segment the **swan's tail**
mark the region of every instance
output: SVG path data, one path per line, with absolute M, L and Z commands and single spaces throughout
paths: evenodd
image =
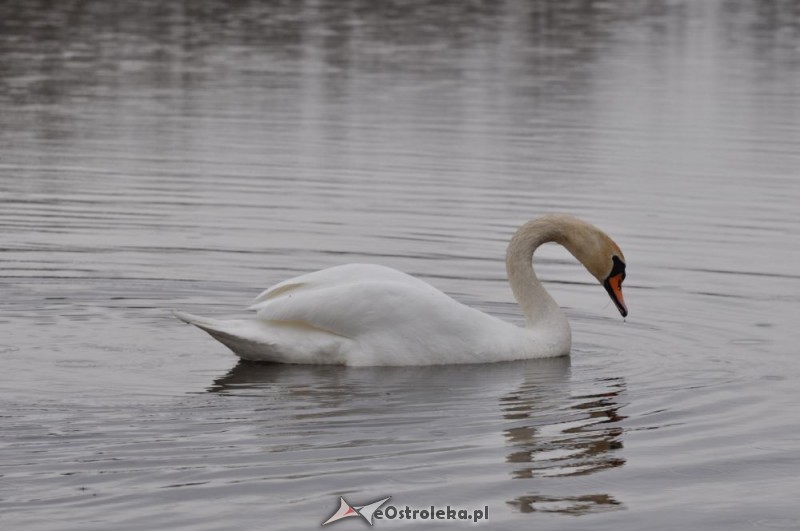
M 235 319 L 223 320 L 213 319 L 173 310 L 173 315 L 182 321 L 202 329 L 242 358 L 255 361 L 291 363 L 343 363 L 341 357 L 335 357 L 343 350 L 342 341 L 349 341 L 337 335 L 306 325 L 295 323 L 267 322 L 257 319 Z
M 273 361 L 275 357 L 275 344 L 264 324 L 256 320 L 248 319 L 218 320 L 195 315 L 184 312 L 173 310 L 173 315 L 182 321 L 195 326 L 206 332 L 244 359 L 263 361 Z
M 175 310 L 172 310 L 173 315 L 180 320 L 184 322 L 198 327 L 210 333 L 225 333 L 225 322 Z
M 223 320 L 213 319 L 195 315 L 184 312 L 173 310 L 173 315 L 180 320 L 188 324 L 194 325 L 207 333 L 233 350 L 238 354 L 242 343 L 251 345 L 264 341 L 258 337 L 261 326 L 257 321 L 241 319 Z

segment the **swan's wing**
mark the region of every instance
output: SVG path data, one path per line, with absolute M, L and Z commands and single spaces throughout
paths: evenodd
M 422 286 L 406 282 L 369 280 L 349 283 L 344 283 L 311 289 L 299 288 L 283 292 L 282 296 L 264 300 L 250 308 L 257 310 L 257 316 L 260 320 L 298 323 L 352 339 L 364 334 L 393 334 L 403 330 L 424 330 L 436 323 L 445 323 L 453 319 L 463 310 L 472 311 L 426 283 L 420 281 Z
M 373 264 L 346 264 L 298 276 L 279 283 L 265 290 L 254 300 L 250 309 L 256 309 L 262 302 L 290 294 L 295 294 L 300 291 L 306 291 L 329 288 L 334 286 L 366 281 L 381 282 L 399 282 L 426 288 L 433 289 L 430 285 L 421 280 L 391 268 Z

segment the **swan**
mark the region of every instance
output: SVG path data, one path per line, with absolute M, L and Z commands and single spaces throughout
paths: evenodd
M 511 289 L 525 317 L 527 326 L 519 327 L 460 303 L 426 282 L 388 267 L 370 264 L 346 264 L 299 276 L 277 284 L 262 292 L 248 309 L 256 312 L 255 318 L 228 320 L 212 319 L 175 311 L 176 317 L 205 331 L 243 359 L 257 361 L 302 364 L 340 364 L 354 366 L 409 366 L 491 362 L 568 355 L 571 347 L 571 330 L 566 316 L 538 280 L 532 265 L 533 252 L 546 241 L 561 244 L 602 284 L 624 318 L 628 312 L 621 289 L 625 274 L 625 258 L 617 244 L 599 228 L 567 214 L 548 214 L 523 224 L 511 238 L 506 255 L 506 270 Z

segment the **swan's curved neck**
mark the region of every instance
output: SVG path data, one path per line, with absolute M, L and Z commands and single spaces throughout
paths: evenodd
M 548 242 L 564 243 L 562 228 L 557 225 L 541 219 L 537 219 L 526 223 L 516 231 L 509 244 L 506 257 L 506 264 L 508 279 L 514 295 L 524 314 L 529 327 L 548 321 L 552 318 L 563 318 L 563 314 L 555 301 L 541 284 L 534 271 L 532 261 L 534 251 L 541 245 Z

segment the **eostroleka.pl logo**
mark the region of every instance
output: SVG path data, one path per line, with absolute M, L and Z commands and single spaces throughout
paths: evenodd
M 392 497 L 388 497 L 362 506 L 352 506 L 347 503 L 343 497 L 340 497 L 340 507 L 331 517 L 322 524 L 323 526 L 345 518 L 350 517 L 360 516 L 366 520 L 372 526 L 373 522 L 374 513 L 385 503 Z
M 413 508 L 406 505 L 403 509 L 390 505 L 382 509 L 380 508 L 392 497 L 387 497 L 370 503 L 358 506 L 352 506 L 344 498 L 340 496 L 340 506 L 321 526 L 327 525 L 348 517 L 362 517 L 371 527 L 376 519 L 397 520 L 460 520 L 476 523 L 489 518 L 489 507 L 485 506 L 481 509 L 456 509 L 448 505 L 445 509 L 434 506 L 430 506 L 423 509 Z

